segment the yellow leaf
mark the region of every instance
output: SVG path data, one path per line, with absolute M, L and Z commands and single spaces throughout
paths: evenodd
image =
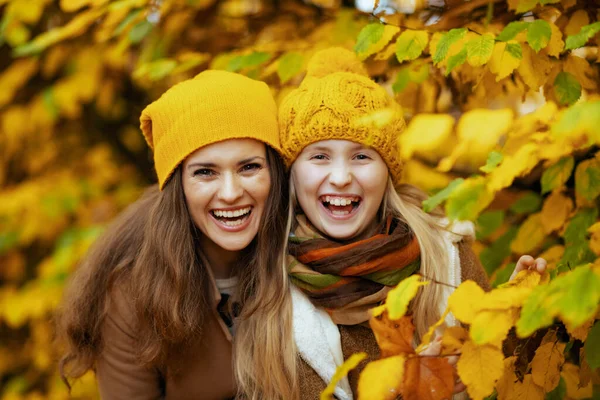
M 428 152 L 436 149 L 446 141 L 451 134 L 454 123 L 454 118 L 447 114 L 417 114 L 410 122 L 407 128 L 400 136 L 399 142 L 402 158 L 409 159 L 415 151 Z
M 496 82 L 510 75 L 521 63 L 521 58 L 515 57 L 515 55 L 506 49 L 509 43 L 499 41 L 495 43 L 491 59 L 488 64 L 491 72 L 497 75 Z M 513 45 L 522 46 L 515 42 Z
M 579 33 L 582 27 L 589 24 L 590 22 L 587 11 L 585 9 L 581 9 L 574 12 L 569 20 L 569 21 L 565 27 L 565 35 L 569 36 Z
M 561 375 L 565 381 L 567 388 L 567 395 L 569 398 L 577 400 L 582 399 L 586 399 L 592 397 L 593 391 L 593 383 L 589 382 L 585 387 L 580 387 L 579 367 L 573 364 L 569 363 L 565 363 L 563 366 Z
M 554 23 L 548 22 L 552 30 L 551 38 L 545 50 L 548 55 L 555 57 L 559 57 L 564 48 L 565 44 L 562 38 L 563 36 L 560 30 Z
M 535 384 L 543 388 L 545 392 L 549 392 L 558 386 L 560 379 L 560 370 L 565 361 L 564 354 L 565 344 L 558 342 L 551 342 L 543 345 L 538 348 L 531 363 L 532 373 L 532 378 Z
M 362 46 L 357 52 L 357 55 L 360 60 L 364 60 L 370 56 L 379 52 L 385 48 L 392 39 L 400 30 L 398 27 L 390 25 L 384 25 L 382 34 L 377 41 L 373 43 L 374 42 L 367 43 L 366 46 Z
M 538 145 L 532 143 L 528 143 L 518 149 L 514 155 L 506 155 L 500 165 L 493 170 L 490 174 L 489 189 L 494 192 L 505 188 L 511 185 L 515 178 L 522 176 L 528 173 L 536 166 L 539 161 L 538 149 Z
M 497 311 L 481 311 L 476 315 L 471 324 L 470 331 L 470 336 L 473 342 L 479 345 L 487 344 L 491 344 L 497 347 L 501 347 L 503 341 L 506 337 L 509 331 L 515 324 L 518 318 L 518 314 L 517 310 L 503 310 Z
M 541 213 L 541 220 L 544 231 L 547 235 L 562 228 L 569 217 L 574 208 L 573 201 L 567 196 L 559 192 L 554 192 L 549 195 L 544 203 Z
M 60 6 L 63 11 L 68 13 L 76 11 L 81 8 L 88 5 L 93 4 L 95 6 L 101 5 L 109 1 L 107 0 L 60 0 Z
M 542 275 L 535 271 L 528 270 L 524 270 L 519 272 L 514 279 L 500 286 L 500 288 L 509 288 L 532 289 L 539 285 L 541 281 Z M 510 295 L 516 297 L 520 297 L 523 295 L 515 294 Z M 497 298 L 493 300 L 498 301 Z M 492 293 L 496 291 L 492 291 Z
M 470 163 L 473 167 L 478 168 L 486 163 L 488 155 L 497 145 L 501 137 L 505 134 L 512 124 L 513 120 L 513 112 L 509 109 L 492 110 L 484 109 L 477 109 L 466 112 L 461 118 L 457 126 L 457 133 L 459 140 L 458 144 L 450 155 L 442 160 L 438 165 L 438 169 L 442 171 L 449 171 L 452 167 L 458 158 L 465 154 L 468 154 Z
M 513 393 L 515 385 L 518 379 L 514 371 L 514 366 L 518 356 L 512 356 L 504 359 L 504 370 L 502 376 L 498 382 L 496 386 L 497 391 L 499 400 L 507 400 L 514 399 Z
M 457 369 L 459 377 L 466 386 L 469 396 L 474 400 L 481 400 L 493 392 L 495 384 L 502 376 L 504 369 L 504 358 L 501 351 L 493 346 L 489 345 L 478 346 L 471 342 L 466 342 L 462 349 L 462 354 L 457 364 Z
M 0 108 L 9 103 L 13 98 L 15 94 L 29 79 L 32 76 L 38 71 L 38 60 L 35 58 L 24 58 L 12 62 L 8 68 L 4 70 L 0 76 L 0 86 L 3 90 L 0 90 Z
M 542 388 L 534 383 L 531 374 L 528 374 L 524 377 L 523 382 L 516 381 L 514 388 L 513 395 L 515 399 L 540 400 L 544 399 L 545 394 Z
M 517 236 L 511 243 L 511 252 L 518 254 L 527 254 L 531 253 L 540 246 L 546 237 L 546 235 L 542 227 L 542 222 L 541 213 L 536 213 L 529 216 L 521 226 L 518 231 Z
M 380 399 L 385 400 L 390 399 L 396 399 L 399 394 L 398 388 L 401 385 L 404 374 L 404 369 L 405 357 L 400 355 L 385 358 L 368 363 L 363 370 L 360 375 L 358 383 L 358 394 L 361 399 Z
M 428 192 L 433 191 L 431 190 L 444 188 L 450 184 L 452 177 L 433 168 L 413 158 L 405 162 L 403 168 L 403 178 L 405 182 L 416 186 Z
M 388 293 L 386 302 L 390 319 L 395 320 L 400 318 L 406 314 L 410 302 L 417 294 L 419 287 L 427 285 L 429 281 L 420 281 L 421 275 L 415 274 L 403 280 L 393 289 Z
M 466 329 L 461 326 L 452 326 L 445 329 L 442 337 L 441 350 L 440 355 L 454 355 L 460 353 L 464 343 L 468 341 L 468 333 Z
M 600 222 L 598 222 L 591 226 L 587 231 L 591 233 L 591 237 L 589 243 L 590 248 L 596 255 L 600 255 Z
M 341 365 L 337 369 L 334 375 L 325 390 L 320 394 L 320 400 L 328 400 L 332 399 L 337 383 L 348 374 L 350 370 L 354 369 L 359 363 L 367 357 L 367 353 L 356 353 L 350 357 Z
M 548 56 L 542 52 L 536 53 L 528 46 L 522 46 L 522 60 L 518 68 L 518 71 L 526 84 L 533 90 L 538 90 L 547 81 L 549 73 L 552 67 L 552 63 L 550 61 Z
M 483 298 L 485 293 L 481 287 L 471 280 L 467 280 L 460 285 L 450 296 L 448 302 L 448 307 L 454 316 L 461 322 L 469 324 L 473 321 L 479 309 L 479 304 Z

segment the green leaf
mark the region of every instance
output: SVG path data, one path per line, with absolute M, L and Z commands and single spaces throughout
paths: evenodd
M 566 394 L 567 389 L 566 387 L 566 383 L 563 377 L 561 377 L 558 386 L 550 392 L 546 394 L 545 400 L 562 400 L 566 398 Z
M 600 30 L 600 21 L 584 26 L 583 26 L 577 34 L 568 36 L 565 42 L 565 50 L 571 50 L 577 48 L 582 47 L 586 44 L 588 40 L 595 36 Z
M 460 52 L 452 56 L 448 59 L 447 67 L 444 73 L 444 75 L 448 76 L 453 69 L 465 63 L 467 59 L 467 52 L 466 48 L 463 48 Z
M 143 20 L 134 26 L 129 32 L 129 39 L 131 43 L 136 44 L 142 41 L 147 35 L 153 29 L 154 25 L 146 20 Z
M 575 103 L 581 96 L 582 88 L 576 77 L 571 74 L 567 72 L 560 72 L 557 76 L 555 80 L 553 85 L 555 94 L 560 104 L 565 105 L 571 105 Z
M 459 28 L 457 29 L 452 29 L 448 32 L 442 36 L 437 45 L 435 54 L 433 56 L 433 60 L 436 65 L 441 62 L 445 59 L 452 44 L 461 39 L 466 35 L 467 29 L 465 28 Z
M 567 156 L 562 158 L 557 162 L 545 170 L 542 176 L 541 181 L 542 189 L 541 193 L 544 194 L 561 187 L 567 182 L 574 168 L 574 158 L 571 156 Z
M 428 33 L 424 31 L 406 30 L 398 38 L 396 42 L 396 56 L 399 62 L 401 63 L 408 60 L 414 60 L 420 56 L 428 43 Z
M 515 21 L 508 24 L 496 38 L 497 40 L 502 41 L 507 41 L 511 40 L 518 34 L 523 31 L 527 29 L 529 23 L 524 21 Z
M 583 208 L 576 215 L 571 218 L 565 230 L 564 236 L 565 244 L 568 245 L 583 241 L 586 241 L 587 233 L 587 229 L 595 223 L 598 216 L 598 210 L 595 208 Z
M 369 46 L 378 42 L 382 37 L 385 29 L 385 25 L 378 23 L 373 23 L 364 27 L 360 32 L 357 38 L 357 41 L 354 47 L 354 51 L 358 54 L 368 51 Z
M 557 136 L 566 136 L 571 135 L 575 132 L 579 133 L 584 132 L 588 134 L 594 141 L 600 141 L 600 101 L 594 101 L 580 102 L 570 107 L 563 113 L 561 117 L 556 123 L 552 125 L 552 133 Z
M 392 90 L 396 93 L 402 92 L 408 85 L 411 81 L 410 76 L 410 72 L 408 67 L 404 68 L 402 68 L 398 73 L 396 77 L 396 79 L 392 86 Z
M 419 84 L 425 81 L 429 76 L 429 63 L 419 63 L 417 62 L 412 64 L 401 69 L 398 73 L 395 81 L 392 87 L 394 93 L 398 93 L 403 91 L 411 81 L 412 82 Z
M 300 72 L 303 66 L 304 58 L 301 54 L 292 52 L 287 53 L 280 57 L 277 70 L 277 73 L 281 82 L 281 83 L 285 83 Z
M 489 205 L 493 199 L 493 194 L 489 191 L 487 186 L 488 180 L 483 177 L 467 179 L 458 187 L 454 190 L 448 198 L 445 208 L 447 216 L 451 220 L 472 220 L 476 219 L 480 212 L 484 210 Z
M 113 32 L 112 37 L 115 37 L 121 34 L 130 24 L 142 11 L 142 9 L 136 9 L 132 11 L 121 21 L 117 27 Z
M 490 33 L 486 33 L 475 38 L 467 42 L 465 46 L 467 51 L 467 60 L 470 65 L 476 67 L 485 65 L 491 58 L 494 46 L 494 36 Z
M 486 238 L 496 231 L 502 224 L 504 220 L 505 216 L 505 212 L 502 210 L 495 210 L 493 211 L 488 211 L 481 214 L 477 220 L 476 227 L 476 234 L 477 240 L 481 240 Z
M 600 368 L 600 321 L 596 321 L 595 323 L 589 332 L 584 346 L 585 358 L 588 363 L 592 369 Z
M 520 44 L 518 43 L 508 43 L 506 46 L 505 51 L 506 51 L 513 57 L 517 59 L 522 59 L 522 48 Z
M 526 214 L 532 213 L 537 211 L 541 208 L 542 202 L 542 198 L 537 194 L 533 192 L 528 192 L 516 201 L 509 209 L 513 212 L 519 214 L 528 213 Z
M 600 276 L 593 271 L 589 265 L 580 266 L 565 274 L 557 277 L 548 284 L 537 286 L 525 301 L 517 325 L 517 334 L 521 337 L 527 337 L 537 330 L 551 324 L 554 318 L 558 317 L 563 321 L 574 327 L 579 327 L 594 316 L 600 299 Z
M 149 65 L 148 72 L 148 78 L 152 81 L 156 81 L 161 79 L 168 75 L 176 66 L 177 64 L 175 60 L 167 59 L 158 60 L 153 62 Z
M 256 67 L 268 61 L 271 57 L 270 53 L 262 52 L 253 52 L 253 53 L 246 55 L 237 56 L 230 60 L 227 66 L 227 70 L 233 72 L 237 72 L 243 69 L 247 68 Z
M 425 212 L 430 212 L 438 206 L 450 196 L 454 190 L 464 182 L 465 179 L 459 178 L 454 180 L 445 188 L 436 193 L 435 195 L 423 201 L 422 205 Z
M 552 30 L 548 22 L 541 20 L 535 20 L 529 24 L 527 32 L 527 41 L 532 48 L 537 52 L 548 45 L 552 34 Z
M 490 276 L 501 266 L 504 261 L 511 253 L 510 245 L 518 233 L 518 227 L 511 226 L 508 231 L 492 243 L 489 247 L 484 249 L 480 254 L 480 259 L 484 268 L 489 276 Z
M 503 159 L 503 154 L 497 151 L 493 151 L 489 153 L 487 161 L 485 166 L 479 168 L 483 172 L 488 173 L 495 169 L 501 162 Z
M 575 174 L 575 188 L 576 194 L 589 201 L 595 200 L 600 194 L 600 161 L 596 159 L 590 159 L 582 162 L 578 165 Z

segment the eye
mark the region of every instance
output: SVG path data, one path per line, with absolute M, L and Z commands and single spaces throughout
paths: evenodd
M 242 172 L 246 172 L 251 171 L 258 170 L 262 168 L 262 165 L 258 163 L 250 163 L 242 166 L 241 171 Z
M 310 157 L 310 160 L 326 160 L 327 158 L 328 157 L 324 154 L 317 154 Z
M 214 175 L 215 173 L 214 171 L 208 168 L 201 168 L 196 170 L 195 170 L 193 174 L 194 176 L 209 177 Z
M 368 160 L 372 158 L 368 156 L 369 155 L 362 153 L 356 154 L 354 158 L 358 160 Z

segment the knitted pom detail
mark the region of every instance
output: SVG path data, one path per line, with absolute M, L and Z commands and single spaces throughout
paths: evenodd
M 352 51 L 339 47 L 334 47 L 322 50 L 314 54 L 309 63 L 307 69 L 307 77 L 311 77 L 320 78 L 333 73 L 340 72 L 347 72 L 362 75 L 368 77 L 368 74 L 363 64 Z

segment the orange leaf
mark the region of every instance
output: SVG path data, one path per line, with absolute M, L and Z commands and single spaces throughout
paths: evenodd
M 447 359 L 442 357 L 428 357 L 418 356 L 406 360 L 405 367 L 404 381 L 400 388 L 400 392 L 404 400 L 438 400 L 450 398 L 452 397 L 455 379 L 453 367 L 449 364 Z
M 370 319 L 370 325 L 374 333 L 378 344 L 381 350 L 381 357 L 383 358 L 401 354 L 413 354 L 414 350 L 412 345 L 414 329 L 411 316 L 405 316 L 397 320 L 390 320 L 387 311 L 380 315 Z
M 550 392 L 558 386 L 560 379 L 560 370 L 565 360 L 563 353 L 565 348 L 565 343 L 551 342 L 539 347 L 536 352 L 531 364 L 532 370 L 532 376 L 533 382 L 543 388 L 546 392 Z
M 512 396 L 515 399 L 539 400 L 543 400 L 545 396 L 544 390 L 539 386 L 534 383 L 531 373 L 524 377 L 523 382 L 516 382 Z

